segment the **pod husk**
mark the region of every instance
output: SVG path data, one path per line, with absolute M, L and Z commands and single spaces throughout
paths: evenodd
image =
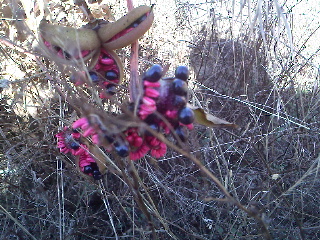
M 39 40 L 41 45 L 45 50 L 46 54 L 57 61 L 63 63 L 70 63 L 70 61 L 76 61 L 80 60 L 87 61 L 96 53 L 100 46 L 100 40 L 95 31 L 91 29 L 82 28 L 78 29 L 66 26 L 61 26 L 49 23 L 45 20 L 42 20 L 39 26 Z M 57 46 L 68 53 L 72 58 L 68 59 L 57 56 L 56 52 L 50 49 L 44 44 L 44 40 L 48 42 L 53 46 Z M 90 53 L 84 57 L 79 57 L 80 52 L 86 50 L 90 51 Z
M 151 27 L 154 17 L 151 7 L 147 6 L 141 6 L 134 9 L 124 16 L 115 22 L 102 25 L 100 29 L 98 30 L 98 34 L 100 38 L 103 43 L 103 47 L 106 49 L 113 50 L 117 49 L 122 48 L 129 45 L 138 39 Z M 127 28 L 138 19 L 145 14 L 149 13 L 146 19 L 135 28 L 125 35 L 110 42 L 108 42 L 111 38 L 120 32 Z
M 122 62 L 118 55 L 113 51 L 111 50 L 104 49 L 112 58 L 115 62 L 118 68 L 119 72 L 119 80 L 118 84 L 120 84 L 122 82 L 124 75 L 124 71 Z M 91 61 L 89 67 L 88 65 L 88 69 L 89 71 L 94 69 L 95 65 L 96 65 L 98 60 L 101 53 L 100 51 L 94 55 L 90 61 Z
M 120 84 L 122 82 L 124 75 L 123 65 L 121 59 L 119 57 L 114 51 L 105 49 L 108 52 L 115 62 L 118 68 L 119 72 L 119 80 L 118 84 Z

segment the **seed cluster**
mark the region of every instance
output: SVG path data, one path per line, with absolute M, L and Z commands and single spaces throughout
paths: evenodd
M 57 139 L 57 145 L 61 152 L 65 154 L 70 153 L 75 156 L 79 157 L 79 169 L 84 173 L 91 176 L 96 180 L 101 179 L 102 175 L 100 172 L 96 162 L 94 158 L 90 153 L 86 144 L 83 143 L 81 139 L 82 137 L 79 131 L 72 129 L 68 127 L 64 127 L 63 131 L 62 131 L 55 135 Z
M 116 87 L 120 81 L 120 70 L 118 65 L 113 57 L 109 52 L 102 48 L 99 55 L 98 60 L 93 69 L 89 70 L 88 74 L 89 74 L 88 78 L 86 76 L 86 73 L 82 72 L 75 73 L 70 77 L 70 81 L 74 83 L 77 86 L 83 85 L 86 81 L 86 79 L 89 79 L 94 86 L 96 86 L 99 92 L 99 97 L 103 99 L 107 99 L 116 93 Z
M 163 68 L 159 65 L 154 65 L 142 76 L 143 94 L 137 106 L 137 116 L 150 127 L 149 128 L 129 127 L 118 134 L 108 132 L 106 128 L 90 117 L 81 118 L 74 122 L 71 128 L 66 128 L 55 136 L 58 138 L 58 146 L 63 153 L 70 153 L 79 157 L 79 168 L 84 173 L 93 176 L 94 179 L 101 179 L 101 174 L 93 156 L 87 151 L 87 147 L 81 141 L 81 137 L 89 137 L 93 143 L 109 152 L 114 151 L 121 157 L 128 157 L 132 160 L 137 160 L 149 153 L 153 157 L 158 158 L 162 157 L 166 154 L 167 148 L 166 144 L 157 138 L 152 132 L 162 133 L 167 135 L 172 134 L 177 137 L 182 141 L 186 141 L 187 137 L 187 130 L 193 128 L 194 114 L 192 110 L 187 107 L 188 89 L 187 81 L 189 76 L 187 67 L 183 66 L 179 66 L 175 72 L 175 76 L 170 78 L 163 78 Z M 118 81 L 116 77 L 116 71 L 113 67 L 112 62 L 106 53 L 102 53 L 94 70 L 99 74 L 94 74 L 94 71 L 90 71 L 90 76 L 93 83 L 107 87 L 113 85 L 112 81 Z M 101 75 L 105 76 L 105 80 L 100 78 Z M 135 105 L 132 102 L 130 106 Z

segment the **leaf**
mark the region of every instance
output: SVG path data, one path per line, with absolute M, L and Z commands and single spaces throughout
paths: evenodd
M 238 128 L 238 125 L 231 123 L 205 112 L 202 108 L 193 106 L 189 104 L 188 103 L 188 107 L 193 110 L 193 111 L 195 115 L 195 119 L 196 123 L 209 127 L 214 128 L 226 128 L 224 127 L 231 128 Z

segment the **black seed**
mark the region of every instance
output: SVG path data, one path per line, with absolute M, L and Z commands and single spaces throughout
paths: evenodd
M 187 125 L 193 123 L 194 119 L 194 113 L 190 108 L 186 107 L 182 108 L 178 113 L 178 118 L 179 122 L 181 122 L 183 124 Z
M 77 79 L 76 75 L 74 74 L 72 74 L 69 79 L 70 79 L 70 80 L 72 83 L 76 83 Z
M 103 55 L 102 58 L 103 59 L 112 59 L 107 55 Z
M 84 167 L 83 173 L 84 172 L 86 174 L 92 173 L 93 171 L 92 167 L 89 165 L 85 166 Z
M 70 148 L 75 150 L 79 149 L 80 146 L 78 142 L 74 141 L 70 143 Z
M 115 150 L 120 157 L 127 157 L 129 154 L 129 148 L 127 144 L 121 140 L 122 141 L 118 141 L 114 143 Z
M 64 51 L 63 50 L 63 54 L 65 58 L 65 59 L 70 60 L 71 58 L 71 56 L 68 52 Z
M 181 140 L 181 141 L 185 142 L 187 138 L 187 134 L 188 136 L 187 132 L 183 126 L 178 126 L 175 130 L 175 132 L 177 135 Z
M 150 125 L 155 124 L 160 121 L 161 121 L 159 117 L 155 114 L 150 114 L 144 121 L 148 124 Z
M 162 67 L 160 65 L 156 64 L 154 65 L 150 68 L 149 69 L 145 74 L 143 78 L 143 80 L 149 81 L 151 82 L 155 82 L 159 81 L 162 76 Z
M 186 82 L 182 80 L 177 78 L 178 79 L 175 79 L 172 83 L 172 87 L 173 91 L 176 95 L 185 96 L 186 96 L 188 91 L 188 87 Z
M 96 84 L 99 82 L 99 77 L 97 73 L 92 71 L 90 71 L 89 74 L 92 82 Z
M 99 170 L 94 170 L 92 174 L 94 179 L 96 180 L 100 180 L 102 177 L 102 175 Z
M 106 90 L 107 94 L 112 95 L 116 94 L 117 90 L 116 91 L 116 86 L 113 84 L 108 84 L 106 88 Z
M 115 139 L 114 138 L 114 137 L 108 135 L 104 135 L 105 140 L 106 139 L 109 144 L 113 143 Z
M 57 52 L 61 51 L 62 49 L 58 46 L 53 46 L 53 49 Z
M 175 108 L 180 109 L 184 107 L 185 107 L 187 102 L 185 97 L 177 95 L 176 95 L 174 99 L 173 104 Z
M 189 75 L 189 71 L 187 67 L 185 66 L 179 66 L 178 68 L 177 66 L 175 73 L 175 77 L 181 79 L 185 81 L 188 79 Z
M 135 28 L 139 26 L 139 23 L 135 22 L 128 27 L 130 28 L 132 28 L 130 27 Z
M 157 132 L 159 132 L 159 128 L 158 124 L 154 123 L 150 124 L 149 123 L 149 127 L 153 130 Z M 151 136 L 153 136 L 153 134 L 147 130 L 146 133 L 146 135 Z
M 118 79 L 118 75 L 114 70 L 110 70 L 105 73 L 105 78 L 108 80 L 114 80 Z
M 96 162 L 91 162 L 91 164 L 90 165 L 93 170 L 99 170 L 99 169 Z
M 144 21 L 147 17 L 147 15 L 144 15 L 138 19 L 129 26 L 129 28 L 132 27 L 133 28 L 137 28 L 135 27 L 139 26 L 140 23 Z
M 142 16 L 133 23 L 138 23 L 139 24 L 144 21 L 147 17 L 147 15 L 145 14 Z
M 127 107 L 128 111 L 133 112 L 134 111 L 135 103 L 134 102 L 130 102 Z

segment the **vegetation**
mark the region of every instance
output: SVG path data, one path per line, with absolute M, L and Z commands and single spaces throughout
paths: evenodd
M 219 118 L 238 125 L 238 128 L 216 128 L 195 124 L 185 144 L 177 145 L 173 137 L 157 136 L 168 144 L 167 155 L 157 160 L 149 154 L 135 162 L 113 154 L 105 153 L 111 163 L 101 180 L 94 181 L 81 175 L 75 166 L 74 156 L 59 153 L 55 136 L 64 126 L 69 126 L 79 118 L 78 109 L 83 113 L 101 111 L 99 99 L 90 87 L 86 90 L 74 87 L 65 68 L 44 57 L 38 43 L 37 27 L 45 14 L 57 24 L 79 27 L 88 22 L 78 1 L 73 5 L 68 1 L 37 1 L 32 5 L 26 1 L 1 1 L 0 37 L 0 181 L 0 239 L 224 239 L 320 239 L 319 185 L 320 147 L 319 31 L 319 7 L 316 1 L 228 1 L 211 1 L 157 0 L 154 9 L 155 20 L 151 28 L 139 41 L 139 74 L 143 73 L 154 64 L 159 64 L 168 69 L 167 76 L 173 76 L 176 66 L 185 65 L 190 68 L 189 89 L 189 103 Z M 121 112 L 121 103 L 129 102 L 130 46 L 117 51 L 124 66 L 125 78 L 113 101 L 103 102 L 104 111 L 111 117 Z M 95 18 L 118 19 L 127 12 L 126 1 L 86 1 Z M 140 0 L 133 2 L 135 6 L 154 3 Z

